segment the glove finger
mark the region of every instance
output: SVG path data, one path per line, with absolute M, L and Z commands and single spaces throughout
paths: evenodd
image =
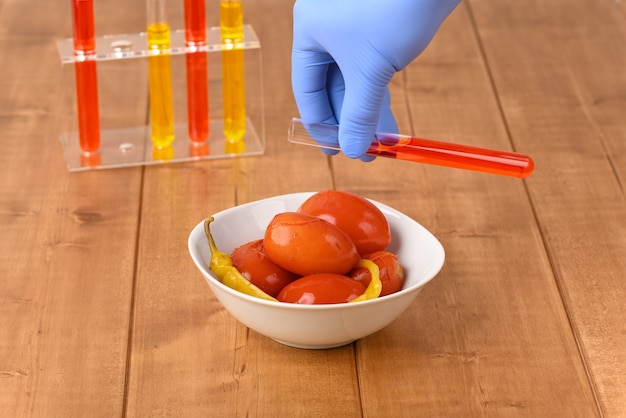
M 339 127 L 339 142 L 342 150 L 349 158 L 357 158 L 362 156 L 370 146 L 376 130 L 383 105 L 385 101 L 385 97 L 388 93 L 387 85 L 393 74 L 392 70 L 390 75 L 382 75 L 379 80 L 364 77 L 359 71 L 355 71 L 350 77 L 345 77 L 346 87 L 341 113 Z
M 342 107 L 345 93 L 345 84 L 341 72 L 336 64 L 334 64 L 329 66 L 327 87 L 328 89 L 331 106 L 337 120 L 340 120 Z M 373 161 L 376 157 L 365 154 L 358 158 L 365 162 Z
M 292 56 L 292 88 L 301 119 L 311 122 L 336 124 L 336 123 L 329 100 L 326 86 L 328 66 L 333 62 L 332 58 L 326 53 L 310 51 L 293 51 Z
M 385 95 L 378 122 L 376 130 L 377 132 L 398 133 L 398 129 L 396 121 L 390 107 L 390 95 L 389 90 L 387 87 Z M 367 162 L 373 161 L 376 157 L 366 154 L 358 158 L 362 161 Z
M 385 94 L 382 107 L 377 126 L 377 132 L 392 133 L 398 133 L 398 126 L 390 106 L 390 93 L 387 87 Z
M 341 109 L 343 104 L 345 92 L 345 85 L 343 76 L 337 64 L 334 63 L 329 65 L 327 77 L 327 88 L 330 105 L 336 120 L 339 121 L 341 116 Z
M 307 123 L 319 123 L 336 124 L 337 122 L 332 110 L 327 91 L 326 86 L 328 66 L 333 62 L 329 55 L 325 53 L 310 51 L 296 51 L 294 50 L 292 54 L 292 88 L 301 119 Z M 336 142 L 336 138 L 317 137 L 312 135 L 313 139 L 322 144 L 332 142 Z M 336 155 L 337 151 L 326 149 L 321 150 L 327 155 Z
M 327 87 L 329 94 L 330 103 L 337 120 L 341 119 L 341 110 L 345 93 L 345 84 L 342 75 L 336 63 L 329 66 Z M 379 132 L 398 133 L 397 123 L 390 107 L 390 96 L 389 89 L 386 88 L 380 115 L 376 130 Z M 374 160 L 376 157 L 369 155 L 364 155 L 359 157 L 362 161 L 367 162 Z

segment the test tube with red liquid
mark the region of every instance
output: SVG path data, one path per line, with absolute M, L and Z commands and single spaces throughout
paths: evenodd
M 99 110 L 95 42 L 95 35 L 93 11 L 93 0 L 72 0 L 73 29 L 77 106 L 80 147 L 84 153 L 94 153 L 99 150 L 100 144 Z
M 527 178 L 534 171 L 534 163 L 530 156 L 518 153 L 426 139 L 391 133 L 376 133 L 367 154 L 372 156 L 383 157 L 487 173 L 520 178 Z M 341 151 L 338 142 L 338 127 L 334 125 L 311 123 L 305 123 L 295 117 L 291 123 L 289 134 L 289 142 L 314 146 L 335 151 Z
M 186 55 L 187 87 L 188 135 L 192 142 L 199 145 L 207 141 L 209 134 L 209 114 L 207 54 L 206 49 L 206 27 L 205 0 L 185 0 L 184 5 L 185 37 L 187 50 Z

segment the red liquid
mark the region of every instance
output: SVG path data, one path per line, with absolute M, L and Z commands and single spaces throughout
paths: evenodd
M 189 146 L 188 151 L 190 156 L 197 157 L 203 157 L 208 156 L 210 152 L 210 148 L 208 142 L 202 142 L 204 143 L 190 141 L 192 142 L 189 142 Z
M 206 142 L 209 136 L 209 111 L 208 88 L 208 69 L 207 54 L 204 50 L 186 53 L 188 125 L 188 134 L 190 139 L 195 142 Z M 206 29 L 205 0 L 185 0 L 184 6 L 185 18 L 185 30 L 186 46 L 199 48 L 206 47 Z
M 205 0 L 185 0 L 184 5 L 185 33 L 185 37 L 187 44 L 206 44 L 206 23 Z
M 95 32 L 93 14 L 93 4 L 92 0 L 73 0 L 72 3 L 73 25 L 74 45 L 75 50 L 87 53 L 91 53 L 95 51 Z
M 530 157 L 522 154 L 447 143 L 438 141 L 415 138 L 390 138 L 379 138 L 379 144 L 373 146 L 368 150 L 368 154 L 393 158 L 403 160 L 469 170 L 520 178 L 527 178 L 534 171 L 534 163 Z
M 82 153 L 80 157 L 81 167 L 89 167 L 94 168 L 99 166 L 103 163 L 102 162 L 101 154 L 97 152 L 95 153 Z
M 80 147 L 85 152 L 89 153 L 96 152 L 100 146 L 100 136 L 99 117 L 98 96 L 97 79 L 96 60 L 87 59 L 89 60 L 75 62 L 77 105 Z
M 97 78 L 96 61 L 94 57 L 95 51 L 95 44 L 93 10 L 93 0 L 72 0 L 73 30 L 75 54 L 75 64 L 76 86 L 80 146 L 83 151 L 89 153 L 96 152 L 100 146 L 100 134 Z
M 209 111 L 208 86 L 207 53 L 203 51 L 186 53 L 187 83 L 188 127 L 188 133 L 191 140 L 195 142 L 206 142 L 209 136 Z

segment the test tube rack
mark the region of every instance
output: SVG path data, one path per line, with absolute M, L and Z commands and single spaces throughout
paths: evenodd
M 73 68 L 75 61 L 73 38 L 57 40 L 57 47 L 63 67 L 63 81 L 67 93 L 63 103 L 60 140 L 69 171 L 82 171 L 211 159 L 228 158 L 261 155 L 265 153 L 265 136 L 263 98 L 261 44 L 251 25 L 244 24 L 244 36 L 242 45 L 245 55 L 246 119 L 245 151 L 236 155 L 225 152 L 222 115 L 221 56 L 222 47 L 219 27 L 207 27 L 207 44 L 196 49 L 186 47 L 184 30 L 172 30 L 169 52 L 171 56 L 172 68 L 175 128 L 175 139 L 171 148 L 164 150 L 153 147 L 146 99 L 148 95 L 148 50 L 146 33 L 97 36 L 96 41 L 96 57 L 98 72 L 100 108 L 100 150 L 92 155 L 84 154 L 79 145 L 74 73 Z M 198 50 L 208 52 L 208 75 L 210 132 L 208 142 L 199 145 L 188 139 L 185 55 Z M 145 103 L 145 112 L 136 107 Z M 108 118 L 108 112 L 115 115 Z

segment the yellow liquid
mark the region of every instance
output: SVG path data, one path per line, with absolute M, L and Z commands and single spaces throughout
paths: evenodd
M 241 1 L 220 1 L 220 24 L 223 50 L 222 55 L 222 82 L 223 90 L 224 134 L 226 138 L 225 153 L 241 153 L 245 151 L 244 137 L 246 132 L 245 84 L 244 51 L 241 44 L 243 40 L 243 17 Z
M 168 161 L 174 159 L 174 150 L 172 146 L 154 146 L 152 152 L 153 150 L 152 156 L 154 161 Z
M 174 117 L 172 91 L 171 58 L 167 51 L 170 46 L 170 30 L 168 25 L 163 23 L 148 24 L 147 30 L 148 46 L 152 54 L 148 57 L 149 67 L 150 116 L 151 132 L 151 138 L 154 145 L 159 148 L 165 148 L 170 146 L 174 139 Z
M 220 3 L 220 29 L 222 42 L 241 42 L 243 39 L 243 9 L 241 0 L 232 1 L 222 0 Z

